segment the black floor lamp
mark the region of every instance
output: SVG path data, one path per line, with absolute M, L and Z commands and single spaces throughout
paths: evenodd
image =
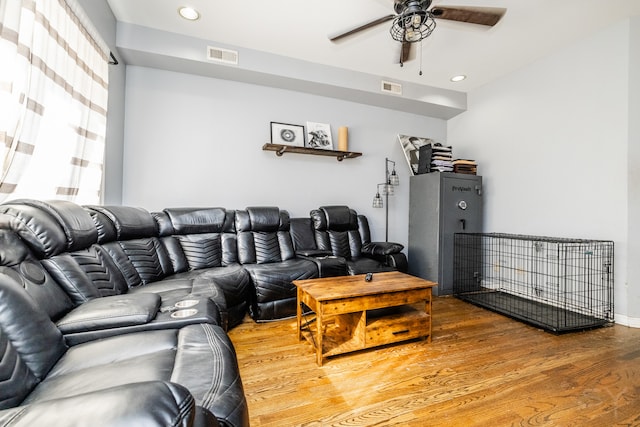
M 394 186 L 399 186 L 399 179 L 395 169 L 395 162 L 385 157 L 385 182 L 383 183 L 377 184 L 377 191 L 372 204 L 373 208 L 380 208 L 385 207 L 385 241 L 388 242 L 388 223 L 389 195 L 394 195 Z M 385 201 L 381 198 L 380 186 L 382 186 L 382 193 L 385 197 Z M 393 170 L 389 171 L 389 166 L 390 162 L 393 166 Z

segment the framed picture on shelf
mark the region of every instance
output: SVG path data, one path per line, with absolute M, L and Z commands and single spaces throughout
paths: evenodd
M 333 146 L 331 133 L 331 129 L 329 124 L 318 123 L 312 122 L 307 122 L 307 137 L 305 146 L 309 148 L 320 149 L 333 150 Z
M 304 126 L 277 122 L 271 122 L 271 143 L 303 147 L 305 146 L 305 135 Z
M 431 145 L 433 139 L 420 137 L 398 134 L 398 139 L 404 153 L 409 166 L 410 174 L 413 175 L 418 175 L 419 159 L 420 148 L 424 146 Z M 430 159 L 428 159 L 429 163 Z

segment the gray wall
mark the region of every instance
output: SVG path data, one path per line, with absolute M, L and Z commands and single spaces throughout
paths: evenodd
M 346 204 L 369 217 L 374 239 L 384 240 L 384 209 L 372 209 L 371 204 L 378 184 L 384 181 L 385 156 L 396 161 L 401 184 L 390 201 L 390 240 L 407 243 L 409 169 L 397 139 L 398 133 L 426 136 L 441 140 L 446 140 L 446 121 L 303 93 L 129 65 L 127 73 L 124 180 L 124 204 L 143 206 L 152 210 L 170 206 L 209 205 L 237 209 L 259 205 L 275 205 L 289 211 L 292 216 L 308 216 L 310 209 L 329 204 Z M 270 142 L 270 121 L 305 125 L 307 120 L 331 124 L 335 143 L 338 126 L 348 126 L 350 131 L 350 149 L 364 153 L 362 157 L 338 162 L 335 158 L 286 153 L 281 157 L 261 149 L 263 144 Z
M 638 253 L 637 242 L 640 235 L 634 220 L 640 211 L 640 194 L 638 184 L 638 85 L 640 77 L 638 59 L 638 19 L 631 24 L 627 19 L 469 94 L 468 111 L 448 122 L 449 141 L 454 147 L 471 152 L 470 156 L 479 160 L 479 171 L 484 177 L 485 231 L 582 238 L 615 240 L 615 309 L 617 322 L 640 326 L 640 286 L 637 263 L 632 262 Z
M 627 293 L 628 316 L 635 320 L 635 324 L 640 327 L 640 263 L 634 261 L 640 259 L 640 221 L 636 221 L 640 216 L 640 119 L 640 71 L 640 17 L 635 17 L 631 22 L 629 51 L 630 57 L 629 64 L 629 136 L 627 168 L 629 173 L 628 180 L 628 254 L 629 264 L 627 281 L 624 285 Z
M 103 200 L 105 204 L 120 204 L 122 200 L 122 191 L 124 130 L 124 120 L 125 116 L 124 103 L 126 67 L 116 48 L 116 20 L 106 0 L 78 0 L 96 28 L 117 58 L 120 63 L 119 65 L 110 65 L 109 72 L 109 91 L 106 139 L 104 186 L 104 195 Z

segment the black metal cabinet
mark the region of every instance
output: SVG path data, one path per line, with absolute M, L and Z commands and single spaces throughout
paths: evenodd
M 409 274 L 437 282 L 439 287 L 435 288 L 437 295 L 445 295 L 453 293 L 453 273 L 454 233 L 459 232 L 482 232 L 482 177 L 475 175 L 433 172 L 410 177 L 410 196 L 408 254 Z

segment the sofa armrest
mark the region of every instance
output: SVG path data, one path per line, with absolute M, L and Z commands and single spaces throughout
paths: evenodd
M 197 410 L 193 396 L 181 385 L 163 381 L 134 383 L 70 397 L 39 402 L 0 411 L 0 426 L 8 425 L 18 427 L 40 425 L 51 427 L 86 426 L 122 427 L 129 426 L 170 426 L 193 427 L 196 419 L 204 426 L 218 426 L 217 420 L 210 416 L 196 415 Z
M 314 249 L 304 249 L 302 250 L 296 250 L 296 255 L 298 256 L 309 257 L 322 257 L 331 256 L 333 255 L 331 251 L 326 250 Z
M 402 244 L 391 242 L 370 242 L 362 245 L 362 254 L 367 255 L 372 255 L 376 256 L 381 255 L 387 255 L 399 253 L 405 248 Z
M 144 324 L 148 323 L 155 318 L 160 308 L 161 300 L 159 295 L 151 293 L 135 293 L 97 298 L 86 302 L 77 307 L 57 322 L 58 327 L 64 335 L 66 334 Z
M 397 253 L 395 254 L 390 254 L 385 256 L 385 264 L 396 269 L 401 272 L 408 273 L 408 262 L 406 257 L 404 253 Z

